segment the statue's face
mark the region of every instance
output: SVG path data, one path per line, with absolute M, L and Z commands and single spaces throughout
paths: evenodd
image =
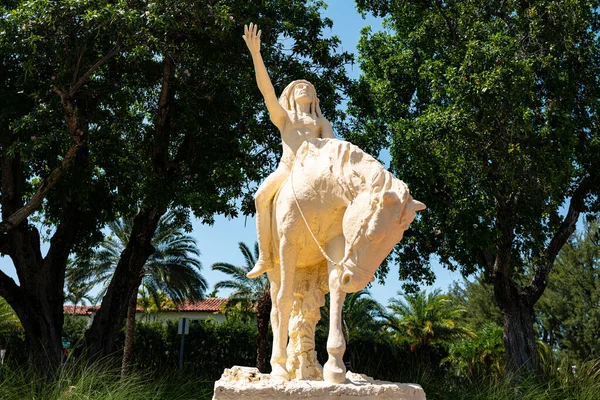
M 297 103 L 306 102 L 310 103 L 313 102 L 315 95 L 314 91 L 310 85 L 301 82 L 294 87 L 294 98 Z

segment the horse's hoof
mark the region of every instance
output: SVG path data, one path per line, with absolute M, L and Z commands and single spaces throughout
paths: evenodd
M 340 367 L 335 365 L 335 364 L 328 361 L 323 368 L 323 377 L 326 382 L 334 384 L 341 384 L 345 382 L 346 378 L 346 371 L 345 367 Z
M 272 367 L 272 371 L 270 375 L 272 378 L 276 378 L 284 380 L 289 381 L 290 379 L 289 373 L 287 371 L 283 366 L 279 365 L 273 365 Z

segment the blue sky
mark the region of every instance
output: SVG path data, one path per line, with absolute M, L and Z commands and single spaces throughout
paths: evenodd
M 211 270 L 210 266 L 216 262 L 226 262 L 238 265 L 244 265 L 244 260 L 238 248 L 238 242 L 244 242 L 251 246 L 256 242 L 255 220 L 251 217 L 242 217 L 230 220 L 218 215 L 213 226 L 202 225 L 198 220 L 194 221 L 192 234 L 196 239 L 202 255 L 203 274 L 209 283 L 211 291 L 215 283 L 221 280 L 227 279 L 227 275 Z M 364 19 L 356 12 L 354 0 L 330 0 L 329 5 L 323 14 L 333 20 L 334 24 L 333 29 L 325 34 L 339 36 L 342 43 L 340 50 L 355 53 L 362 27 L 370 26 L 375 30 L 381 29 L 381 20 L 368 16 Z M 374 284 L 370 289 L 375 299 L 384 304 L 401 289 L 401 283 L 398 278 L 397 269 L 392 265 L 384 285 Z M 460 274 L 451 272 L 435 265 L 434 269 L 437 278 L 433 287 L 445 290 L 455 280 L 461 280 Z M 12 263 L 8 257 L 1 257 L 0 262 L 0 269 L 16 279 L 16 275 Z M 348 73 L 352 78 L 357 78 L 361 74 L 357 63 L 347 67 Z M 382 153 L 381 158 L 385 164 L 389 163 L 389 156 Z M 220 291 L 217 296 L 223 297 L 227 296 L 228 292 Z M 47 245 L 43 245 L 43 251 L 47 251 Z

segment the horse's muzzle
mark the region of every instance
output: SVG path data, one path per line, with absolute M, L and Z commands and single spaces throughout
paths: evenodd
M 340 278 L 340 289 L 347 293 L 351 293 L 356 292 L 363 289 L 372 279 L 364 279 L 361 275 L 356 273 L 356 271 L 352 272 L 353 266 L 356 270 L 356 266 L 352 264 L 350 265 L 346 264 L 344 267 L 344 271 Z

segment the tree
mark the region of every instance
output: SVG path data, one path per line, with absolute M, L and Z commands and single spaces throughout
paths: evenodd
M 600 355 L 600 232 L 597 221 L 586 224 L 583 231 L 576 234 L 562 250 L 551 273 L 548 286 L 536 307 L 538 327 L 538 334 L 545 343 L 558 350 L 560 355 L 576 362 L 581 362 L 591 359 L 597 359 Z
M 207 288 L 207 284 L 204 278 L 200 275 L 201 263 L 197 258 L 200 254 L 194 238 L 185 233 L 181 223 L 176 220 L 176 214 L 171 211 L 160 218 L 152 243 L 155 251 L 148 259 L 141 273 L 140 283 L 148 292 L 156 304 L 161 304 L 161 295 L 165 295 L 176 303 L 180 303 L 186 300 L 197 300 L 203 298 Z M 101 244 L 100 248 L 95 254 L 91 263 L 85 268 L 76 268 L 72 270 L 75 282 L 93 286 L 104 283 L 104 288 L 97 297 L 104 297 L 111 278 L 121 257 L 121 253 L 126 248 L 131 236 L 133 221 L 125 219 L 109 223 L 110 234 Z M 138 300 L 138 286 L 128 304 L 128 308 L 124 350 L 122 366 L 122 374 L 126 373 L 133 354 L 133 347 L 135 331 L 135 317 Z
M 508 372 L 536 371 L 537 357 L 534 323 L 534 306 L 546 287 L 557 254 L 570 237 L 581 214 L 599 209 L 600 178 L 598 122 L 600 54 L 598 1 L 490 1 L 486 2 L 357 0 L 360 10 L 387 17 L 384 32 L 364 31 L 359 47 L 363 75 L 354 92 L 351 111 L 355 116 L 353 131 L 348 137 L 358 143 L 362 140 L 375 149 L 390 141 L 393 171 L 408 183 L 414 196 L 428 205 L 428 212 L 412 225 L 412 232 L 395 251 L 402 278 L 431 279 L 430 255 L 437 254 L 442 264 L 452 270 L 460 269 L 465 276 L 482 269 L 494 289 L 494 295 L 502 313 Z
M 108 124 L 98 122 L 102 115 L 98 99 L 115 94 L 115 89 L 101 83 L 108 62 L 121 53 L 123 43 L 116 40 L 115 33 L 132 34 L 125 20 L 132 15 L 128 13 L 118 14 L 96 2 L 37 2 L 9 1 L 0 6 L 0 72 L 4 83 L 1 90 L 0 143 L 2 221 L 0 225 L 0 253 L 11 258 L 19 276 L 19 284 L 2 272 L 0 276 L 0 293 L 15 310 L 23 326 L 29 350 L 29 361 L 40 373 L 51 374 L 59 364 L 62 356 L 61 331 L 63 324 L 63 285 L 68 255 L 77 248 L 86 246 L 98 238 L 99 227 L 112 212 L 114 194 L 102 173 L 111 169 L 89 148 L 89 138 L 106 133 Z M 32 217 L 34 210 L 42 213 L 44 223 L 52 227 L 47 233 L 50 245 L 45 258 L 40 250 L 41 234 Z M 95 139 L 96 151 L 101 153 L 106 149 Z M 95 88 L 95 96 L 90 96 L 90 88 Z
M 67 269 L 65 277 L 65 291 L 64 298 L 65 302 L 71 302 L 74 306 L 74 312 L 75 314 L 78 304 L 85 306 L 86 301 L 96 305 L 98 298 L 91 297 L 90 293 L 95 285 L 93 282 L 87 282 L 78 276 L 77 263 L 76 259 L 70 258 L 67 263 Z
M 412 352 L 420 354 L 427 369 L 431 369 L 431 347 L 434 342 L 447 343 L 460 339 L 474 337 L 473 332 L 466 326 L 457 323 L 466 310 L 461 307 L 452 304 L 451 300 L 438 289 L 428 293 L 422 291 L 414 295 L 397 293 L 404 298 L 393 298 L 388 305 L 390 312 L 387 318 L 387 325 L 401 337 L 408 338 Z
M 473 330 L 478 331 L 490 323 L 502 326 L 502 316 L 499 308 L 495 300 L 493 287 L 490 283 L 486 282 L 484 276 L 480 275 L 472 281 L 465 279 L 461 284 L 454 282 L 447 295 L 452 302 L 466 310 L 462 316 L 460 321 L 473 329 Z
M 245 243 L 239 242 L 239 248 L 245 259 L 245 266 L 235 266 L 229 263 L 220 262 L 212 265 L 212 269 L 229 275 L 231 279 L 220 281 L 215 284 L 215 290 L 222 289 L 231 289 L 233 290 L 229 297 L 228 306 L 239 304 L 246 309 L 254 309 L 256 312 L 256 318 L 258 330 L 257 343 L 257 353 L 256 364 L 258 369 L 262 372 L 266 372 L 267 353 L 268 355 L 267 342 L 268 330 L 272 304 L 270 294 L 270 284 L 266 274 L 253 279 L 248 278 L 246 274 L 251 271 L 258 259 L 259 253 L 258 243 L 255 244 L 253 253 Z
M 459 317 L 456 323 L 467 326 L 470 330 L 476 333 L 475 337 L 451 343 L 448 349 L 448 355 L 442 362 L 448 365 L 455 375 L 470 378 L 485 377 L 493 379 L 497 379 L 503 375 L 505 370 L 505 348 L 502 339 L 502 316 L 495 300 L 493 285 L 485 281 L 485 276 L 480 274 L 472 281 L 465 279 L 461 284 L 454 282 L 447 295 L 453 304 L 462 308 L 466 311 Z
M 288 82 L 302 75 L 315 83 L 320 94 L 322 107 L 330 120 L 336 120 L 335 106 L 342 100 L 338 91 L 348 83 L 342 66 L 352 58 L 347 54 L 334 54 L 340 40 L 320 34 L 333 23 L 320 17 L 321 2 L 262 2 L 258 7 L 245 1 L 207 3 L 173 0 L 157 2 L 80 0 L 27 2 L 16 0 L 3 3 L 0 9 L 0 69 L 6 84 L 1 89 L 0 139 L 2 224 L 0 231 L 0 253 L 11 257 L 19 275 L 19 284 L 0 273 L 0 292 L 18 313 L 31 346 L 30 361 L 42 373 L 52 373 L 60 363 L 63 291 L 67 259 L 71 253 L 86 254 L 103 238 L 101 228 L 121 215 L 135 215 L 131 235 L 100 308 L 85 338 L 89 356 L 93 358 L 111 354 L 127 313 L 127 304 L 139 286 L 140 272 L 154 250 L 151 242 L 161 216 L 169 209 L 176 209 L 182 221 L 192 214 L 210 224 L 215 214 L 237 215 L 240 199 L 245 213 L 252 212 L 250 196 L 253 186 L 273 165 L 279 142 L 264 110 L 241 35 L 243 24 L 261 19 L 263 53 L 278 91 Z M 41 239 L 50 239 L 50 249 L 44 258 L 40 249 Z M 285 36 L 292 50 L 284 52 L 280 38 Z M 49 226 L 48 232 L 40 232 L 39 226 Z

